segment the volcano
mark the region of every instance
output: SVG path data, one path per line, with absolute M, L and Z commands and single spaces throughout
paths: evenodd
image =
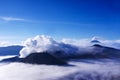
M 23 58 L 21 62 L 35 64 L 42 64 L 55 65 L 61 65 L 66 64 L 66 62 L 61 60 L 61 59 L 55 57 L 46 52 L 42 52 L 44 53 L 33 53 L 29 55 L 25 58 Z

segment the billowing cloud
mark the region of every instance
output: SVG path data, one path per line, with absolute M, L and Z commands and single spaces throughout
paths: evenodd
M 73 53 L 80 54 L 81 52 L 88 51 L 92 51 L 91 47 L 90 49 L 89 46 L 91 46 L 95 43 L 91 43 L 91 40 L 95 40 L 99 42 L 100 43 L 96 43 L 104 46 L 112 47 L 115 48 L 120 49 L 120 44 L 119 40 L 113 40 L 115 41 L 109 40 L 104 40 L 99 38 L 85 39 L 77 40 L 73 39 L 75 40 L 69 39 L 63 39 L 59 41 L 55 40 L 49 36 L 45 36 L 44 35 L 40 36 L 37 36 L 33 38 L 30 38 L 23 42 L 25 43 L 22 45 L 26 46 L 20 51 L 20 57 L 25 57 L 31 53 L 38 52 L 44 52 L 46 51 L 51 52 L 53 53 L 57 51 L 61 51 L 65 53 L 65 55 L 71 54 Z
M 31 53 L 38 52 L 42 52 L 47 51 L 51 52 L 60 51 L 64 51 L 66 53 L 77 52 L 78 48 L 73 45 L 66 44 L 62 42 L 57 41 L 50 37 L 51 36 L 47 36 L 41 35 L 43 36 L 35 36 L 37 37 L 27 39 L 24 43 L 24 47 L 25 46 L 20 52 L 20 54 L 21 56 L 19 57 L 24 57 Z
M 0 16 L 0 19 L 6 21 L 24 21 L 25 19 L 20 18 L 12 17 Z

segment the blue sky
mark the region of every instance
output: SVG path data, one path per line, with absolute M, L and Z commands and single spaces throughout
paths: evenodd
M 75 38 L 79 39 L 84 38 L 90 38 L 94 36 L 98 36 L 109 39 L 120 39 L 120 4 L 119 6 L 120 2 L 119 0 L 0 0 L 0 41 L 4 41 L 4 40 L 17 42 L 23 40 L 24 40 L 29 37 L 32 37 L 38 35 L 48 35 L 53 37 L 57 39 L 66 38 Z

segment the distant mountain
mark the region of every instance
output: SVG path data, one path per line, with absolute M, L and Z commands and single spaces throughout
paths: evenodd
M 10 46 L 4 47 L 0 47 L 0 56 L 13 55 L 19 55 L 19 51 L 23 48 L 23 46 L 19 46 L 17 45 L 15 46 Z
M 86 59 L 87 58 L 92 59 L 105 58 L 120 58 L 120 50 L 118 49 L 113 48 L 104 46 L 98 44 L 94 44 L 94 45 L 89 47 L 90 51 L 86 51 L 75 56 L 71 56 L 67 58 L 79 58 Z
M 96 43 L 94 44 L 100 43 L 101 43 L 101 42 L 97 40 L 93 40 L 89 43 Z
M 84 50 L 79 51 L 76 53 L 66 53 L 63 51 L 57 51 L 53 53 L 48 53 L 51 54 L 62 59 L 77 59 L 75 58 L 83 59 L 90 58 L 91 59 L 106 58 L 120 58 L 120 50 L 118 49 L 113 48 L 104 46 L 98 44 L 94 44 L 91 46 L 89 46 L 85 48 L 82 49 Z
M 100 40 L 98 39 L 100 38 L 94 37 L 93 37 L 90 42 L 90 43 L 95 44 L 102 44 Z

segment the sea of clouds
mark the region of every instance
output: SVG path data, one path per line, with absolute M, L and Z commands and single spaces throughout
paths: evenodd
M 1 63 L 0 66 L 0 80 L 119 80 L 120 78 L 120 63 L 115 62 L 111 61 L 102 62 L 98 61 L 94 62 L 96 61 L 91 61 L 89 60 L 88 62 L 83 60 L 84 61 L 80 60 L 82 61 L 72 61 L 68 63 L 72 65 L 73 66 L 65 66 L 49 65 L 40 65 L 20 63 Z M 89 61 L 92 62 L 94 63 L 89 63 Z
M 120 60 L 102 59 L 93 60 L 87 59 L 80 59 L 76 60 L 72 60 L 67 63 L 71 65 L 66 66 L 66 65 L 61 66 L 55 65 L 40 65 L 21 63 L 17 62 L 9 63 L 0 63 L 0 80 L 119 80 L 120 78 Z M 31 38 L 30 38 L 23 42 L 24 47 L 20 52 L 20 57 L 25 57 L 31 53 L 38 52 L 42 52 L 47 51 L 52 52 L 59 51 L 63 51 L 67 54 L 68 53 L 78 53 L 82 51 L 90 51 L 93 50 L 89 47 L 95 43 L 91 43 L 91 40 L 98 40 L 100 45 L 111 47 L 115 48 L 120 49 L 120 41 L 118 40 L 106 40 L 99 38 L 93 37 L 95 38 L 89 39 L 83 39 L 79 40 L 73 39 L 65 39 L 59 40 L 59 41 L 54 39 L 49 36 L 47 36 L 41 35 L 43 36 L 38 36 Z M 1 57 L 0 59 L 8 58 L 13 56 L 0 56 Z

